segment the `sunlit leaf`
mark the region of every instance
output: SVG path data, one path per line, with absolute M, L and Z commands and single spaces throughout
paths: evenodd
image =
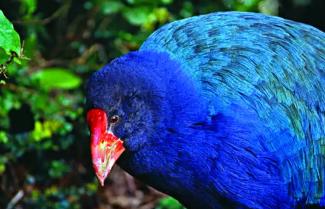
M 8 138 L 7 134 L 3 131 L 0 131 L 0 143 L 7 144 L 8 142 Z
M 38 81 L 41 88 L 48 90 L 57 89 L 74 89 L 80 86 L 81 82 L 81 78 L 74 74 L 70 71 L 66 69 L 62 68 L 48 68 L 40 70 L 32 75 L 32 78 Z
M 171 197 L 166 197 L 162 199 L 161 199 L 157 208 L 155 209 L 187 209 L 181 205 L 177 200 Z
M 5 168 L 5 164 L 0 163 L 0 174 L 2 174 L 5 170 L 6 166 Z
M 168 19 L 170 15 L 167 9 L 165 8 L 158 8 L 154 10 L 154 13 L 157 19 L 160 23 L 165 23 Z
M 20 55 L 20 38 L 18 34 L 15 30 L 11 22 L 7 19 L 1 9 L 0 12 L 0 48 L 1 48 L 5 51 L 6 55 L 10 55 L 9 56 L 14 52 L 18 55 Z M 0 59 L 1 61 L 1 56 Z
M 151 11 L 149 7 L 139 7 L 135 8 L 130 8 L 126 9 L 124 13 L 123 12 L 124 17 L 128 20 L 128 22 L 134 25 L 141 25 L 147 22 L 151 13 Z
M 170 4 L 174 1 L 172 0 L 162 0 L 160 1 L 164 4 Z

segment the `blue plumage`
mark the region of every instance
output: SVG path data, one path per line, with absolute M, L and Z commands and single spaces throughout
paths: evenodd
M 103 108 L 108 115 L 117 114 L 123 119 L 114 129 L 115 134 L 125 141 L 126 151 L 118 162 L 123 168 L 136 177 L 164 192 L 174 196 L 189 208 L 287 208 L 302 207 L 310 204 L 325 205 L 325 34 L 310 26 L 280 18 L 251 13 L 225 12 L 198 16 L 171 23 L 154 32 L 142 46 L 139 51 L 133 52 L 115 60 L 91 76 L 87 89 L 87 101 L 90 107 Z

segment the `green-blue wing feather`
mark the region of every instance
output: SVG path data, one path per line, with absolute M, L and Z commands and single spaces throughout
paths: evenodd
M 206 98 L 211 101 L 211 111 L 220 108 L 224 108 L 233 103 L 245 105 L 255 111 L 270 133 L 289 131 L 291 138 L 278 140 L 271 136 L 263 142 L 269 151 L 275 153 L 282 162 L 283 179 L 294 188 L 293 194 L 298 198 L 306 195 L 308 203 L 318 203 L 325 193 L 325 34 L 310 26 L 280 18 L 251 13 L 227 12 L 199 16 L 171 23 L 161 28 L 152 34 L 142 46 L 140 50 L 147 50 L 168 52 L 173 59 L 178 60 L 181 64 L 185 73 L 191 76 L 201 87 Z M 214 103 L 216 99 L 220 100 L 217 107 Z

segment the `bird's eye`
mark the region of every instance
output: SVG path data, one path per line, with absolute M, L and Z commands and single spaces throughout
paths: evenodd
M 119 120 L 120 119 L 118 115 L 113 115 L 110 119 L 110 123 L 112 124 L 116 124 Z

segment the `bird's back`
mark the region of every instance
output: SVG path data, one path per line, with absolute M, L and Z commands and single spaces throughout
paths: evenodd
M 181 64 L 184 72 L 195 80 L 202 90 L 204 98 L 210 103 L 211 112 L 229 108 L 233 104 L 248 108 L 256 113 L 264 128 L 263 145 L 267 151 L 275 154 L 281 162 L 281 168 L 282 176 L 293 196 L 303 202 L 312 203 L 325 202 L 325 67 L 325 34 L 310 26 L 276 17 L 272 17 L 253 13 L 225 12 L 223 13 L 214 13 L 186 19 L 174 22 L 165 26 L 153 33 L 143 45 L 140 50 L 147 50 L 167 52 L 170 56 Z

